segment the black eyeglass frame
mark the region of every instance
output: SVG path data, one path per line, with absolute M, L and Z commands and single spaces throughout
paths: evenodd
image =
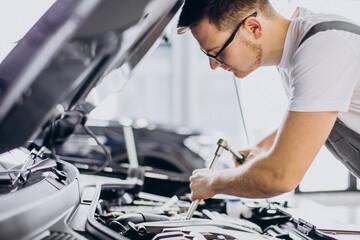
M 255 17 L 257 16 L 257 12 L 254 12 L 243 20 L 241 21 L 232 34 L 229 38 L 216 55 L 209 54 L 209 53 L 204 50 L 205 49 L 200 48 L 202 52 L 210 58 L 221 64 L 224 64 L 224 62 L 219 59 L 218 58 L 218 57 L 224 50 L 233 40 L 236 34 L 239 29 L 249 17 Z

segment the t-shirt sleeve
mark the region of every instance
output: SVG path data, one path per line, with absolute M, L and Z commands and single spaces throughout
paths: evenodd
M 293 66 L 290 79 L 289 110 L 293 111 L 306 112 L 331 111 L 348 111 L 352 95 L 357 81 L 359 70 L 359 58 L 338 30 L 318 33 L 307 40 L 303 43 L 294 55 Z

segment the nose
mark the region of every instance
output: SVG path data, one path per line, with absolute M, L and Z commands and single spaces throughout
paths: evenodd
M 213 59 L 209 58 L 209 64 L 211 68 L 211 69 L 215 70 L 217 67 L 221 66 L 221 64 Z

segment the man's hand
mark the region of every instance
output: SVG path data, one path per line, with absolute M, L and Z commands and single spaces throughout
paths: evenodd
M 264 153 L 268 151 L 268 149 L 261 148 L 256 146 L 252 149 L 248 149 L 239 151 L 239 153 L 244 155 L 245 157 L 245 162 L 243 164 L 254 158 L 259 156 Z M 239 163 L 238 163 L 237 159 L 234 155 L 233 159 L 236 167 L 243 165 Z
M 250 160 L 256 156 L 256 153 L 252 150 L 254 149 L 245 149 L 247 150 L 243 150 L 239 151 L 239 153 L 244 155 L 245 156 L 245 160 L 244 163 L 248 161 L 249 160 Z M 233 159 L 236 167 L 238 167 L 242 165 L 243 164 L 240 164 L 237 160 L 236 156 L 233 156 Z
M 211 183 L 215 172 L 212 170 L 205 168 L 203 169 L 198 169 L 193 171 L 193 175 L 189 178 L 190 182 L 190 188 L 192 192 L 191 191 L 190 200 L 193 201 L 199 199 L 205 199 L 213 197 L 216 193 L 215 192 L 211 190 Z
M 247 161 L 259 156 L 260 155 L 267 152 L 272 146 L 277 133 L 277 130 L 276 130 L 270 134 L 252 148 L 239 151 L 239 153 L 243 154 L 246 158 L 245 162 L 244 163 L 248 162 Z M 235 156 L 234 158 L 235 166 L 237 167 L 241 165 L 237 161 Z

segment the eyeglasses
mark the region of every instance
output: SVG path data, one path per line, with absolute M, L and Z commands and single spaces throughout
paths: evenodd
M 241 26 L 245 22 L 247 18 L 251 17 L 255 17 L 257 16 L 257 12 L 255 12 L 253 13 L 247 17 L 242 21 L 240 23 L 236 28 L 235 30 L 230 37 L 222 47 L 216 55 L 209 54 L 209 53 L 204 50 L 205 49 L 200 48 L 202 52 L 208 56 L 210 58 L 221 64 L 224 64 L 224 62 L 219 59 L 218 58 L 218 57 L 224 50 L 233 40 L 237 32 Z

